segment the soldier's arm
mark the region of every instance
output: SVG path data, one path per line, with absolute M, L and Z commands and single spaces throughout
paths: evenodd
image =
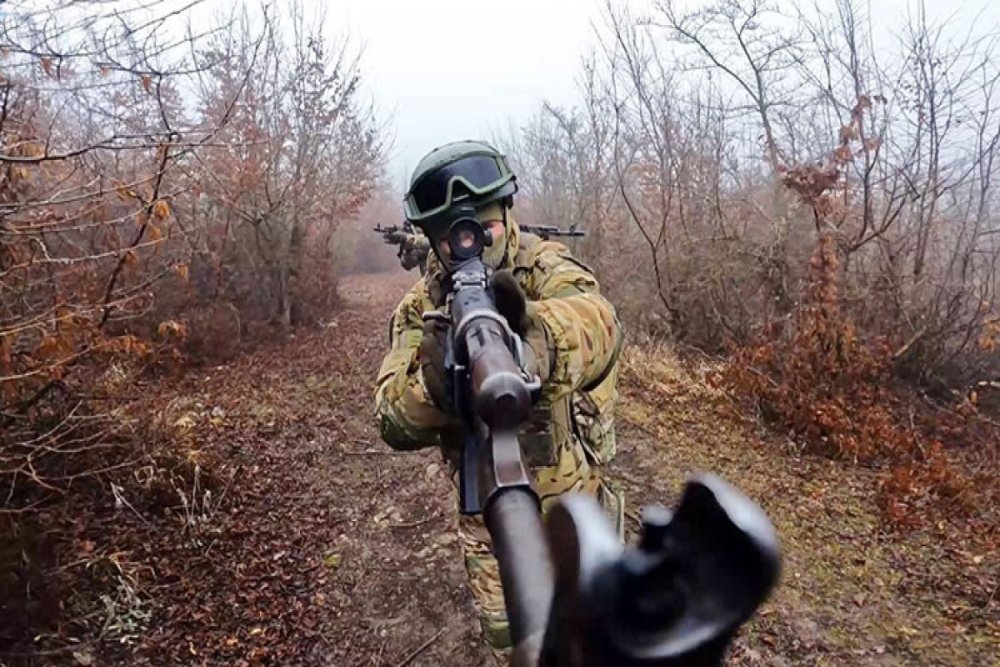
M 453 418 L 433 404 L 424 385 L 420 368 L 419 349 L 422 333 L 422 312 L 430 303 L 422 279 L 404 298 L 397 307 L 390 322 L 390 351 L 385 357 L 378 373 L 375 394 L 376 414 L 381 436 L 393 449 L 409 450 L 438 445 L 440 431 L 452 423 Z
M 545 393 L 554 397 L 566 392 L 592 388 L 601 382 L 613 369 L 622 346 L 623 339 L 619 321 L 612 305 L 600 292 L 598 281 L 589 268 L 572 257 L 566 247 L 557 242 L 543 241 L 535 248 L 533 266 L 527 286 L 528 298 L 534 300 L 534 314 L 544 325 L 549 345 L 556 352 L 552 372 L 544 388 Z

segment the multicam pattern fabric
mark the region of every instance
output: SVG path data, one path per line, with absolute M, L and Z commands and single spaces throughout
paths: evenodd
M 536 352 L 554 355 L 554 365 L 530 420 L 521 428 L 521 446 L 544 512 L 564 493 L 581 492 L 597 496 L 621 529 L 624 509 L 621 496 L 603 476 L 602 468 L 615 453 L 613 414 L 617 396 L 617 360 L 623 340 L 614 307 L 600 294 L 598 283 L 590 269 L 572 256 L 564 245 L 521 232 L 512 217 L 507 216 L 506 253 L 499 266 L 512 270 L 545 330 L 550 350 Z M 377 417 L 383 439 L 396 450 L 440 446 L 452 464 L 459 460 L 460 426 L 455 418 L 434 406 L 423 383 L 419 357 L 423 313 L 440 307 L 445 299 L 439 285 L 444 273 L 433 252 L 428 259 L 427 273 L 403 298 L 390 320 L 390 349 L 379 370 L 375 395 Z M 489 550 L 489 536 L 480 519 L 462 518 L 460 530 L 470 582 L 488 642 L 500 652 L 510 644 L 496 562 Z M 546 343 L 529 339 L 532 346 Z
M 424 266 L 430 250 L 430 244 L 428 238 L 422 235 L 412 234 L 406 234 L 400 243 L 400 250 L 399 257 L 402 267 L 408 271 L 415 267 L 419 267 L 424 274 Z

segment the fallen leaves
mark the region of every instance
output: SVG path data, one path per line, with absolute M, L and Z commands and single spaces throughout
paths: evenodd
M 151 525 L 147 526 L 127 512 L 75 543 L 84 556 L 111 544 L 143 561 L 144 583 L 154 595 L 156 614 L 149 633 L 134 647 L 100 647 L 91 664 L 362 664 L 398 664 L 443 628 L 448 630 L 419 660 L 431 664 L 485 664 L 475 617 L 468 599 L 447 471 L 433 451 L 387 456 L 370 420 L 370 384 L 383 349 L 369 342 L 373 331 L 380 331 L 392 303 L 392 289 L 367 287 L 379 305 L 340 313 L 338 327 L 300 333 L 294 343 L 269 347 L 230 365 L 194 373 L 175 386 L 152 387 L 147 401 L 161 413 L 160 427 L 171 443 L 212 454 L 197 464 L 224 482 L 211 487 L 215 513 L 208 521 L 185 524 L 179 491 L 191 497 L 191 476 L 166 487 L 158 513 L 152 513 L 133 490 L 128 497 Z M 832 556 L 813 543 L 791 542 L 793 558 L 783 590 L 794 591 L 795 614 L 767 609 L 739 656 L 762 664 L 805 663 L 858 664 L 860 657 L 886 652 L 919 661 L 927 654 L 917 641 L 939 626 L 953 640 L 959 626 L 976 631 L 974 614 L 986 600 L 950 609 L 920 596 L 911 564 L 925 557 L 909 546 L 896 554 L 906 579 L 889 579 L 884 560 L 865 550 L 876 523 L 855 528 L 849 522 L 859 506 L 840 507 L 850 495 L 843 478 L 813 471 L 840 471 L 843 463 L 822 461 L 801 474 L 789 471 L 797 464 L 778 447 L 766 450 L 767 462 L 753 469 L 749 431 L 720 415 L 726 396 L 688 373 L 667 348 L 630 350 L 623 379 L 622 415 L 641 420 L 651 435 L 644 441 L 623 425 L 615 474 L 649 494 L 662 492 L 663 478 L 697 465 L 741 471 L 773 496 L 767 501 L 786 502 L 797 511 L 776 517 L 803 530 L 836 531 L 848 541 Z M 881 614 L 921 633 L 866 634 L 856 631 L 864 619 Z M 986 571 L 991 554 L 966 547 L 953 558 Z M 843 625 L 848 636 L 840 645 L 831 642 L 832 627 Z M 831 570 L 830 581 L 816 581 L 819 565 Z M 950 624 L 937 622 L 940 607 L 956 619 Z M 155 477 L 142 477 L 141 488 L 157 488 Z
M 197 420 L 197 415 L 194 413 L 188 412 L 176 419 L 173 423 L 173 427 L 185 431 L 193 429 Z

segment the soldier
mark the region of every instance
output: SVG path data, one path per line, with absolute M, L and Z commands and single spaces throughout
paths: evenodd
M 409 270 L 415 267 L 419 268 L 421 275 L 425 275 L 426 271 L 426 260 L 429 254 L 430 248 L 430 244 L 428 240 L 425 236 L 416 234 L 407 234 L 405 238 L 401 240 L 399 254 L 400 263 L 404 269 Z
M 404 204 L 407 219 L 425 233 L 433 251 L 427 258 L 427 272 L 402 299 L 390 320 L 390 349 L 379 370 L 375 395 L 376 413 L 382 437 L 393 449 L 408 450 L 438 445 L 454 468 L 460 458 L 459 425 L 446 392 L 443 350 L 446 327 L 435 320 L 423 321 L 422 314 L 444 306 L 451 257 L 443 225 L 454 205 L 472 205 L 491 242 L 482 261 L 495 272 L 491 281 L 498 310 L 506 316 L 514 330 L 523 332 L 533 371 L 543 380 L 541 398 L 520 433 L 523 454 L 545 513 L 562 494 L 580 492 L 596 496 L 621 530 L 624 508 L 622 496 L 604 476 L 604 466 L 615 453 L 613 412 L 617 397 L 617 361 L 623 340 L 614 307 L 602 296 L 592 270 L 571 255 L 564 245 L 521 232 L 511 210 L 517 182 L 503 155 L 486 143 L 466 141 L 446 145 L 433 150 L 416 166 Z M 468 576 L 486 640 L 502 663 L 511 645 L 497 562 L 491 553 L 489 535 L 480 517 L 461 516 L 458 523 Z
M 381 233 L 386 243 L 398 246 L 397 256 L 402 267 L 408 271 L 415 267 L 419 269 L 422 276 L 426 274 L 426 259 L 430 251 L 430 243 L 425 235 L 414 233 L 408 222 L 403 228 L 395 227 L 384 228 L 380 226 L 376 226 L 373 231 Z

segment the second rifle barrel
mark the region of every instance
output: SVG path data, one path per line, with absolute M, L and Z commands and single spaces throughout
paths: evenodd
M 549 551 L 536 500 L 531 493 L 519 488 L 511 488 L 500 491 L 488 504 L 484 518 L 492 539 L 493 546 L 499 565 L 512 641 L 515 646 L 532 634 L 544 632 L 547 625 L 554 592 L 554 576 Z

